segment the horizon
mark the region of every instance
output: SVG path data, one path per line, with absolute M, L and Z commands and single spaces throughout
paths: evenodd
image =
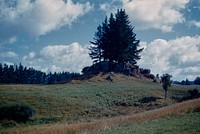
M 119 8 L 125 9 L 131 23 L 134 28 L 133 32 L 136 33 L 136 38 L 140 40 L 140 46 L 144 48 L 141 57 L 137 64 L 142 68 L 146 68 L 151 70 L 154 75 L 159 74 L 161 75 L 167 73 L 173 75 L 172 79 L 178 81 L 187 79 L 193 80 L 200 75 L 200 20 L 199 16 L 200 12 L 200 1 L 190 0 L 176 0 L 168 2 L 168 0 L 160 0 L 154 1 L 142 0 L 144 1 L 136 0 L 132 1 L 124 0 L 104 0 L 100 1 L 82 0 L 53 0 L 49 1 L 41 0 L 14 0 L 12 1 L 0 0 L 0 63 L 5 63 L 9 65 L 22 63 L 23 66 L 30 67 L 43 72 L 61 72 L 63 71 L 80 73 L 83 67 L 92 65 L 92 61 L 89 56 L 88 51 L 89 42 L 92 41 L 98 25 L 102 23 L 105 17 L 111 13 L 115 14 Z

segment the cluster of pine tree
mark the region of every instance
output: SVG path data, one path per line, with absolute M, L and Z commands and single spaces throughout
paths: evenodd
M 175 84 L 186 85 L 200 85 L 200 77 L 196 77 L 194 81 L 191 81 L 188 79 L 180 81 L 174 81 Z
M 45 72 L 38 71 L 32 68 L 28 68 L 21 65 L 21 63 L 18 65 L 10 65 L 10 66 L 6 64 L 2 65 L 2 63 L 0 63 L 0 83 L 5 84 L 52 84 L 66 82 L 76 78 L 81 75 L 77 73 L 71 73 L 67 72 L 57 73 L 52 74 L 51 71 L 49 74 L 43 73 Z
M 89 54 L 94 63 L 97 63 L 103 61 L 107 61 L 111 64 L 116 63 L 127 63 L 136 64 L 138 59 L 140 59 L 140 55 L 138 54 L 144 49 L 138 49 L 140 41 L 136 39 L 136 35 L 133 31 L 133 27 L 130 24 L 129 18 L 125 11 L 125 10 L 120 9 L 122 10 L 118 10 L 115 16 L 111 13 L 111 14 L 108 20 L 107 17 L 106 17 L 103 23 L 97 27 L 97 32 L 95 33 L 94 40 L 94 41 L 89 42 L 93 45 L 89 48 L 90 52 Z
M 194 84 L 199 85 L 200 85 L 200 77 L 196 77 L 195 81 L 194 79 Z

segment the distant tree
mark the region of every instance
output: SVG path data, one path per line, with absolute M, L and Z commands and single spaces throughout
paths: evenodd
M 171 85 L 172 83 L 171 78 L 172 76 L 168 74 L 163 74 L 163 76 L 161 76 L 161 80 L 163 84 L 163 88 L 165 91 L 165 100 L 167 97 L 167 93 L 168 89 Z
M 0 83 L 9 84 L 13 83 L 16 84 L 53 84 L 65 81 L 70 81 L 68 80 L 74 79 L 80 76 L 80 74 L 78 73 L 72 73 L 68 72 L 56 73 L 52 74 L 51 71 L 49 74 L 43 73 L 45 72 L 38 71 L 32 68 L 22 67 L 24 66 L 20 63 L 19 65 L 12 65 L 8 66 L 7 64 L 4 64 L 3 67 L 1 62 L 0 65 Z
M 129 18 L 125 11 L 125 10 L 120 9 L 122 10 L 118 10 L 115 16 L 111 13 L 111 14 L 108 20 L 107 21 L 107 16 L 101 26 L 100 24 L 97 28 L 97 32 L 95 34 L 94 41 L 92 42 L 93 41 L 89 42 L 93 45 L 89 48 L 90 52 L 89 54 L 92 60 L 94 60 L 94 63 L 104 61 L 109 61 L 109 67 L 111 72 L 112 70 L 112 64 L 115 63 L 123 63 L 123 64 L 127 63 L 136 64 L 138 59 L 140 59 L 140 55 L 138 54 L 144 49 L 139 49 L 139 43 L 140 41 L 136 39 L 136 35 L 133 31 L 133 27 L 130 24 Z
M 23 84 L 27 84 L 28 78 L 28 72 L 27 67 L 24 67 L 24 71 L 23 69 L 24 73 L 24 79 Z
M 183 80 L 179 83 L 182 85 L 185 85 L 185 80 Z
M 45 83 L 46 73 L 41 72 L 41 75 L 39 80 L 41 81 L 38 83 L 44 84 Z
M 3 67 L 1 62 L 0 65 L 0 83 L 3 83 Z
M 15 83 L 15 76 L 12 74 L 14 74 L 14 70 L 15 70 L 13 65 L 10 65 L 8 69 L 8 74 L 7 75 L 9 76 L 7 76 L 9 80 L 9 83 Z
M 24 68 L 22 64 L 20 62 L 18 69 L 19 83 L 24 83 Z
M 9 68 L 7 64 L 4 64 L 3 71 L 3 83 L 7 84 L 8 82 L 9 84 L 9 77 L 7 76 L 9 76 L 8 72 L 8 68 Z
M 191 85 L 191 81 L 190 83 L 189 79 L 186 78 L 185 83 L 185 85 Z
M 200 85 L 200 77 L 196 77 L 195 81 L 194 79 L 194 84 L 199 85 Z
M 192 83 L 193 82 L 189 81 L 190 80 L 186 78 L 186 80 L 183 80 L 179 83 L 182 85 L 192 85 Z

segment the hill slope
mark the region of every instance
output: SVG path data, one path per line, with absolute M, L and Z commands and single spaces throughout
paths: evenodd
M 73 81 L 69 84 L 47 85 L 0 85 L 0 106 L 13 103 L 21 103 L 29 105 L 33 107 L 38 113 L 24 126 L 23 124 L 12 125 L 12 127 L 24 127 L 28 125 L 41 125 L 41 127 L 45 124 L 52 124 L 56 123 L 60 124 L 74 124 L 82 122 L 92 122 L 96 120 L 109 118 L 122 116 L 127 115 L 131 115 L 149 110 L 155 109 L 166 106 L 176 103 L 176 100 L 172 99 L 171 97 L 178 95 L 186 94 L 189 89 L 196 89 L 200 90 L 200 86 L 185 86 L 173 85 L 169 90 L 169 95 L 167 100 L 164 100 L 164 92 L 160 83 L 155 83 L 147 80 L 147 81 L 135 79 L 132 77 L 123 76 L 119 75 L 115 76 L 113 74 L 113 83 L 104 79 L 109 75 L 107 74 L 103 75 L 94 77 L 88 80 L 79 81 Z M 154 97 L 157 99 L 155 101 L 144 103 L 140 100 L 147 97 Z M 4 122 L 0 121 L 0 130 L 7 129 L 3 126 L 9 125 L 10 122 Z
M 173 116 L 181 115 L 187 112 L 192 111 L 198 110 L 199 112 L 200 106 L 200 99 L 195 99 L 197 100 L 192 100 L 176 104 L 171 106 L 165 107 L 159 109 L 147 111 L 142 113 L 125 116 L 123 116 L 107 119 L 99 120 L 88 123 L 80 123 L 68 125 L 69 124 L 59 124 L 49 125 L 35 126 L 23 128 L 16 128 L 8 130 L 4 130 L 4 133 L 16 133 L 21 132 L 19 133 L 33 134 L 37 133 L 38 134 L 53 134 L 76 133 L 95 133 L 100 129 L 106 130 L 110 130 L 111 128 L 115 128 L 120 125 L 131 124 L 136 123 L 140 123 L 157 119 Z M 197 120 L 200 117 L 199 114 L 196 114 Z

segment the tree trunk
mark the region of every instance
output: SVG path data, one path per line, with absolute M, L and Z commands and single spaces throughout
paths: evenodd
M 165 100 L 167 97 L 167 90 L 165 90 Z
M 112 72 L 113 70 L 113 64 L 112 60 L 109 60 L 109 67 L 108 72 Z

